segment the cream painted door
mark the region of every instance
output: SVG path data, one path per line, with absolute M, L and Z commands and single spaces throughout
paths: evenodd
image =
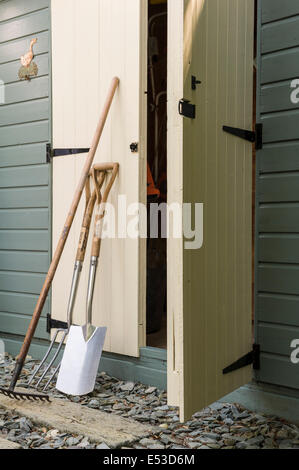
M 120 77 L 120 86 L 113 104 L 96 157 L 95 162 L 117 161 L 120 165 L 120 172 L 109 199 L 114 205 L 118 217 L 118 195 L 125 196 L 127 206 L 133 203 L 146 202 L 146 112 L 147 36 L 147 0 L 52 0 L 53 142 L 54 148 L 81 148 L 89 147 L 112 76 Z M 93 323 L 97 326 L 108 326 L 105 351 L 138 357 L 139 347 L 145 345 L 145 270 L 146 248 L 144 240 L 125 238 L 103 240 L 93 307 Z M 53 247 L 55 245 L 79 178 L 85 155 L 53 158 Z M 52 317 L 66 322 L 66 309 L 84 205 L 83 199 L 53 284 L 52 297 Z M 89 260 L 87 258 L 82 275 L 74 315 L 74 322 L 81 325 L 85 323 L 85 305 Z M 139 153 L 131 153 L 130 146 L 134 141 L 139 143 Z
M 170 404 L 180 406 L 181 419 L 187 418 L 197 411 L 251 380 L 252 371 L 250 365 L 224 376 L 223 369 L 252 350 L 251 314 L 252 210 L 252 147 L 250 143 L 224 133 L 221 126 L 225 125 L 252 130 L 254 0 L 174 0 L 169 2 L 169 45 L 168 174 L 169 202 L 204 203 L 203 246 L 199 250 L 185 250 L 183 240 L 169 240 L 168 253 L 168 292 L 173 292 L 168 298 L 168 391 Z M 178 103 L 183 97 L 196 105 L 196 119 L 179 116 Z M 192 75 L 202 82 L 194 91 L 191 86 Z

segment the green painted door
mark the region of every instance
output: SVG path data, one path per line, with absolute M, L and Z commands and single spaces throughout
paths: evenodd
M 299 118 L 298 81 L 295 89 L 293 80 L 299 79 L 299 0 L 259 0 L 258 25 L 259 35 L 257 120 L 264 125 L 263 149 L 257 153 L 257 188 L 256 234 L 257 238 L 256 263 L 256 340 L 261 346 L 261 368 L 257 375 L 257 379 L 264 383 L 279 385 L 293 389 L 299 389 L 299 366 L 293 363 L 290 358 L 292 350 L 291 343 L 294 339 L 299 339 Z
M 6 350 L 14 354 L 18 353 L 48 268 L 50 252 L 50 233 L 51 169 L 46 160 L 46 145 L 50 142 L 51 130 L 50 81 L 49 77 L 50 67 L 50 0 L 1 0 L 0 5 L 0 79 L 4 85 L 2 92 L 4 99 L 0 105 L 0 338 L 5 340 Z M 19 79 L 20 57 L 28 51 L 32 37 L 38 40 L 34 47 L 34 61 L 38 67 L 38 76 L 29 81 Z M 37 340 L 48 339 L 46 328 L 46 316 L 51 304 L 47 301 L 36 335 Z

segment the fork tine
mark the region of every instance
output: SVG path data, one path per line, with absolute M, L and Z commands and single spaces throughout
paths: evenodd
M 62 330 L 57 330 L 54 336 L 46 353 L 44 357 L 39 365 L 34 372 L 30 379 L 28 383 L 28 387 L 32 382 L 35 377 L 40 370 L 47 359 L 54 346 L 58 333 Z
M 36 388 L 38 388 L 40 384 L 50 369 L 54 363 L 60 352 L 64 343 L 66 337 L 68 333 L 68 331 L 65 331 L 60 342 L 55 354 L 50 362 L 44 371 L 42 375 L 38 381 L 36 385 Z
M 57 374 L 61 365 L 61 362 L 60 362 L 51 376 L 47 383 L 43 389 L 44 393 L 46 391 L 49 385 L 55 377 Z

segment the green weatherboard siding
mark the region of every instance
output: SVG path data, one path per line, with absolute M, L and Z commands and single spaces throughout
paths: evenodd
M 0 338 L 4 339 L 7 351 L 13 354 L 17 354 L 26 331 L 48 268 L 50 259 L 51 177 L 51 167 L 46 161 L 46 146 L 51 140 L 50 61 L 50 0 L 1 0 L 0 5 L 0 78 L 5 84 L 5 103 L 0 105 Z M 38 76 L 29 81 L 19 81 L 20 56 L 29 50 L 30 40 L 35 37 L 37 41 L 34 47 L 34 60 L 38 66 Z M 29 354 L 33 355 L 38 345 L 49 339 L 49 335 L 46 331 L 46 314 L 50 312 L 50 303 L 48 298 Z
M 263 149 L 257 152 L 256 223 L 256 296 L 255 304 L 256 322 L 256 341 L 261 347 L 261 368 L 255 377 L 261 382 L 286 387 L 290 389 L 299 389 L 299 366 L 292 363 L 290 359 L 292 340 L 299 338 L 299 143 L 299 104 L 291 102 L 291 81 L 299 77 L 299 0 L 259 0 L 258 31 L 258 72 L 257 119 L 264 124 Z

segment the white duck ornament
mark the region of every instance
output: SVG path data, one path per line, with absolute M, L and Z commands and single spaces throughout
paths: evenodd
M 19 71 L 19 78 L 21 79 L 25 79 L 30 80 L 31 75 L 32 76 L 36 76 L 38 72 L 38 68 L 36 64 L 32 61 L 34 56 L 33 49 L 34 44 L 37 42 L 37 38 L 35 38 L 31 40 L 30 44 L 30 48 L 28 52 L 22 56 L 21 57 L 21 62 L 22 66 Z

